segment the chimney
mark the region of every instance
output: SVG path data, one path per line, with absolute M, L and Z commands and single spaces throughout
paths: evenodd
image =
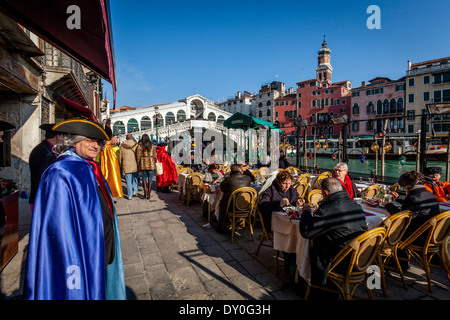
M 241 91 L 238 91 L 237 93 L 237 97 L 239 100 L 242 96 Z
M 366 81 L 362 81 L 362 85 L 360 86 L 365 87 L 366 87 Z
M 288 90 L 288 94 L 293 94 L 293 87 L 289 87 Z
M 411 60 L 408 60 L 408 71 L 412 70 L 411 69 Z

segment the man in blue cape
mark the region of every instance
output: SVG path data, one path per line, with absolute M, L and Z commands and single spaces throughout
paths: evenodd
M 42 176 L 36 196 L 31 227 L 25 277 L 25 298 L 33 300 L 100 300 L 107 299 L 118 300 L 126 298 L 123 266 L 117 218 L 109 187 L 101 172 L 100 168 L 94 160 L 105 141 L 110 140 L 112 132 L 105 130 L 101 124 L 83 119 L 73 119 L 57 123 L 52 130 L 68 134 L 63 139 L 63 152 L 53 164 L 46 169 Z

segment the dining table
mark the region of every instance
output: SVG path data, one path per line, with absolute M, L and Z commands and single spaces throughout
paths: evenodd
M 272 226 L 274 250 L 296 254 L 296 263 L 299 276 L 311 284 L 310 249 L 312 245 L 312 240 L 304 238 L 300 233 L 299 225 L 300 221 L 300 218 L 291 218 L 286 212 L 278 211 L 274 211 L 272 214 Z M 390 216 L 389 212 L 382 206 L 373 207 L 360 200 L 356 200 L 361 206 L 364 212 L 367 224 L 369 230 L 376 227 L 385 219 Z

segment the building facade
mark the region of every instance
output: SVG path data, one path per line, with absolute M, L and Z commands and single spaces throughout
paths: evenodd
M 408 68 L 406 72 L 405 85 L 406 115 L 406 128 L 408 133 L 414 133 L 420 130 L 422 113 L 427 111 L 427 104 L 450 104 L 450 57 L 449 57 L 411 64 L 408 60 Z M 447 115 L 436 115 L 433 119 L 433 128 L 427 121 L 426 130 L 429 135 L 433 129 L 435 134 L 448 134 L 449 128 L 447 122 L 449 118 Z
M 247 115 L 254 116 L 254 110 L 252 106 L 253 95 L 249 92 L 245 90 L 243 94 L 239 90 L 236 95 L 227 99 L 227 100 L 223 102 L 218 104 L 217 108 L 233 114 L 239 112 Z
M 386 77 L 377 77 L 369 81 L 368 85 L 364 80 L 359 88 L 353 88 L 351 92 L 351 115 L 350 134 L 353 136 L 373 136 L 375 133 L 383 130 L 384 120 L 387 119 L 386 128 L 386 132 L 403 134 L 405 131 L 405 123 L 404 119 L 405 113 L 405 82 L 404 78 L 397 80 L 392 80 Z
M 285 83 L 277 81 L 274 81 L 269 84 L 263 84 L 260 89 L 258 93 L 253 96 L 252 104 L 252 108 L 254 111 L 256 113 L 251 115 L 264 121 L 275 122 L 274 112 L 275 100 L 280 97 L 282 97 L 286 94 L 285 87 Z
M 288 93 L 285 95 L 276 99 L 275 100 L 275 106 L 274 110 L 275 114 L 275 122 L 277 122 L 279 127 L 282 131 L 282 132 L 288 136 L 294 136 L 293 132 L 295 131 L 294 122 L 297 118 L 297 96 L 293 89 L 289 87 Z
M 337 82 L 332 82 L 331 50 L 327 47 L 327 42 L 323 40 L 322 47 L 318 53 L 318 66 L 316 69 L 316 78 L 302 81 L 297 83 L 297 115 L 308 121 L 308 135 L 324 135 L 330 137 L 338 137 L 340 128 L 338 125 L 334 125 L 330 123 L 330 119 L 334 116 L 346 114 L 350 118 L 350 113 L 351 97 L 350 92 L 352 83 L 348 80 Z

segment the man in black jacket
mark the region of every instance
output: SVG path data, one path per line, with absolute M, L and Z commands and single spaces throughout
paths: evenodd
M 29 199 L 29 203 L 32 211 L 34 202 L 34 201 L 41 177 L 43 173 L 57 158 L 57 154 L 55 150 L 53 150 L 53 146 L 59 142 L 61 137 L 61 133 L 54 131 L 53 132 L 51 128 L 56 124 L 52 123 L 53 124 L 43 124 L 39 127 L 45 131 L 45 139 L 35 147 L 33 149 L 30 154 L 29 159 L 29 164 L 31 176 L 31 187 Z
M 219 203 L 219 215 L 218 224 L 216 230 L 219 234 L 227 231 L 225 222 L 226 216 L 226 210 L 229 198 L 234 191 L 239 188 L 244 187 L 250 187 L 251 182 L 251 178 L 249 176 L 242 174 L 242 167 L 238 164 L 233 164 L 231 167 L 231 171 L 229 176 L 224 179 L 220 185 L 220 189 L 223 194 Z
M 307 205 L 304 206 L 299 225 L 301 235 L 305 238 L 313 240 L 313 244 L 310 250 L 311 272 L 311 283 L 320 286 L 325 286 L 327 279 L 327 275 L 333 259 L 346 244 L 359 235 L 368 230 L 367 225 L 362 207 L 351 199 L 348 194 L 343 188 L 339 180 L 335 178 L 328 178 L 320 181 L 322 192 L 325 198 L 319 203 L 319 207 L 313 214 Z

